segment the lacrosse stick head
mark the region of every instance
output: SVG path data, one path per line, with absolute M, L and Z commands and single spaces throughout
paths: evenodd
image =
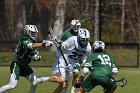
M 26 25 L 24 29 L 24 33 L 30 37 L 31 39 L 36 40 L 38 35 L 38 30 L 36 26 L 34 25 Z
M 73 32 L 78 32 L 78 30 L 79 30 L 81 26 L 81 22 L 78 20 L 75 19 L 71 21 L 71 28 L 75 31 Z
M 87 15 L 84 15 L 78 20 L 82 23 L 90 21 L 90 17 L 89 14 L 85 14 Z
M 78 32 L 78 39 L 80 43 L 81 44 L 83 45 L 81 46 L 87 46 L 88 43 L 90 38 L 90 34 L 88 30 L 84 28 L 80 28 Z

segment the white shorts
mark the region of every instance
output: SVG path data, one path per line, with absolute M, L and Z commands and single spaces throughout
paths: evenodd
M 67 81 L 68 79 L 68 81 L 71 80 L 72 72 L 73 71 L 66 71 L 66 66 L 67 68 L 64 58 L 61 56 L 57 56 L 57 58 L 52 68 L 52 74 L 59 74 L 61 76 L 65 77 Z M 66 59 L 66 56 L 65 57 Z

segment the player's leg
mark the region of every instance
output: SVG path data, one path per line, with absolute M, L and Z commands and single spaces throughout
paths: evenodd
M 75 82 L 77 83 L 73 86 L 76 88 L 79 88 L 84 79 L 88 74 L 89 73 L 89 69 L 86 67 L 85 66 L 82 70 L 82 73 L 79 79 L 78 78 L 78 82 Z
M 35 74 L 33 73 L 25 77 L 29 82 L 30 80 L 31 85 L 29 93 L 35 93 L 37 85 L 33 85 L 33 82 L 36 78 Z
M 16 63 L 12 63 L 10 67 L 11 73 L 10 80 L 9 84 L 5 85 L 0 88 L 0 93 L 2 93 L 6 91 L 10 90 L 16 87 L 19 77 L 19 67 Z
M 85 66 L 82 70 L 82 73 L 79 79 L 79 82 L 83 82 L 84 78 L 88 75 L 89 71 L 90 70 L 86 67 Z
M 100 85 L 104 88 L 104 93 L 114 93 L 115 89 L 116 91 L 117 86 L 114 80 L 115 79 L 111 79 L 107 77 L 99 77 L 100 81 Z
M 81 87 L 77 90 L 77 92 L 75 93 L 85 93 L 84 89 Z
M 60 81 L 56 83 L 59 83 L 58 87 L 55 89 L 53 93 L 62 93 L 60 92 L 65 93 L 66 93 L 67 88 L 68 86 L 68 82 L 65 81 L 69 81 L 67 79 L 67 75 L 65 69 L 63 68 L 59 68 L 59 75 L 58 79 L 55 80 Z M 55 71 L 54 70 L 54 72 L 55 72 Z M 57 71 L 56 70 L 56 72 L 57 72 Z M 54 74 L 54 73 L 53 72 L 53 74 Z
M 114 86 L 110 89 L 105 90 L 105 92 L 103 93 L 114 93 L 115 89 L 116 91 L 117 86 Z
M 93 75 L 91 73 L 82 83 L 80 88 L 78 88 L 76 93 L 83 93 L 91 91 L 92 89 L 98 85 L 98 84 L 95 80 Z
M 65 87 L 65 82 L 63 83 L 59 83 L 58 87 L 52 92 L 54 93 L 61 93 L 63 90 L 64 85 Z
M 69 81 L 67 79 L 66 81 L 63 85 L 64 87 L 62 91 L 62 93 L 67 93 L 67 89 L 69 84 Z
M 65 68 L 64 64 L 66 63 L 60 61 L 64 61 L 63 60 L 62 56 L 61 58 L 58 57 L 60 56 L 58 56 L 53 66 L 52 71 L 53 76 L 48 77 L 50 76 L 47 77 L 43 76 L 37 78 L 33 81 L 33 85 L 35 85 L 39 83 L 41 83 L 47 81 L 59 83 L 61 83 L 65 82 L 65 76 L 64 78 L 65 74 Z M 64 76 L 61 75 L 64 73 Z
M 37 78 L 33 81 L 33 85 L 37 85 L 38 83 L 42 83 L 46 81 L 52 82 L 61 83 L 65 82 L 65 77 L 57 75 L 57 74 L 47 77 L 43 77 L 43 76 Z
M 67 92 L 68 84 L 71 78 L 71 73 L 72 75 L 71 69 L 67 69 L 67 67 L 64 60 L 62 56 L 60 56 L 56 62 L 56 65 L 54 65 L 52 70 L 52 74 L 56 74 L 56 72 L 59 76 L 59 79 L 63 79 L 63 81 L 59 82 L 59 86 L 55 89 L 54 93 L 66 93 Z
M 62 92 L 63 93 L 67 93 L 67 89 L 70 81 L 72 77 L 72 72 L 70 71 L 66 71 L 66 81 L 64 85 L 62 86 L 64 86 Z
M 73 67 L 73 75 L 72 84 L 71 93 L 75 93 L 76 88 L 74 87 L 78 80 L 78 76 L 80 69 L 80 63 L 75 63 Z
M 8 90 L 10 90 L 14 88 L 15 88 L 15 87 L 17 84 L 17 80 L 15 79 L 15 75 L 12 73 L 11 75 L 9 84 L 5 85 L 0 88 L 0 93 L 2 93 Z
M 79 70 L 78 69 L 74 69 L 73 73 L 73 77 L 72 84 L 71 93 L 75 93 L 76 88 L 74 86 L 76 83 L 78 78 Z

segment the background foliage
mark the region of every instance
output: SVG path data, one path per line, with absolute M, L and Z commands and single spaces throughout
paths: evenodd
M 54 22 L 57 17 L 58 16 L 55 16 L 56 7 L 58 0 L 6 0 L 1 0 L 0 3 L 0 24 L 1 22 L 0 29 L 0 40 L 18 40 L 21 36 L 23 33 L 23 28 L 25 24 L 35 24 L 39 27 L 40 33 L 39 40 L 41 40 L 45 38 L 48 38 L 47 32 L 49 26 L 53 26 Z M 100 10 L 101 15 L 100 18 L 101 22 L 101 26 L 100 28 L 102 32 L 102 36 L 101 34 L 102 39 L 106 42 L 117 42 L 138 43 L 140 40 L 139 41 L 140 35 L 140 25 L 139 27 L 140 21 L 139 22 L 140 16 L 140 1 L 138 0 L 127 0 L 123 3 L 124 0 L 99 0 L 101 5 Z M 90 30 L 91 34 L 91 41 L 94 41 L 93 37 L 94 35 L 94 29 L 95 13 L 96 0 L 65 0 L 66 2 L 65 13 L 65 18 L 64 31 L 68 28 L 70 27 L 70 22 L 72 19 L 79 18 L 83 15 L 88 14 L 91 16 L 91 20 L 87 23 L 82 24 L 82 27 L 85 27 Z M 121 30 L 121 27 L 125 28 L 123 29 L 125 30 Z M 124 14 L 124 21 L 123 18 L 123 12 Z

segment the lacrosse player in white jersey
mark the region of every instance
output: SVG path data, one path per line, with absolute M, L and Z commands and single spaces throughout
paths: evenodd
M 62 89 L 63 90 L 68 87 L 68 84 L 65 82 L 68 81 L 72 78 L 71 77 L 74 63 L 78 61 L 79 62 L 83 62 L 83 63 L 85 62 L 88 55 L 90 54 L 91 50 L 91 46 L 89 42 L 90 36 L 90 34 L 88 30 L 84 28 L 80 28 L 78 32 L 78 36 L 73 36 L 69 38 L 65 41 L 61 43 L 55 42 L 56 41 L 55 39 L 54 43 L 59 50 L 60 48 L 60 53 L 59 51 L 58 56 L 56 60 L 54 66 L 53 64 L 52 73 L 53 75 L 49 77 L 43 77 L 37 78 L 37 79 L 33 81 L 33 85 L 37 85 L 39 83 L 46 81 L 54 82 L 59 83 L 59 86 L 55 89 L 53 93 L 62 93 Z

